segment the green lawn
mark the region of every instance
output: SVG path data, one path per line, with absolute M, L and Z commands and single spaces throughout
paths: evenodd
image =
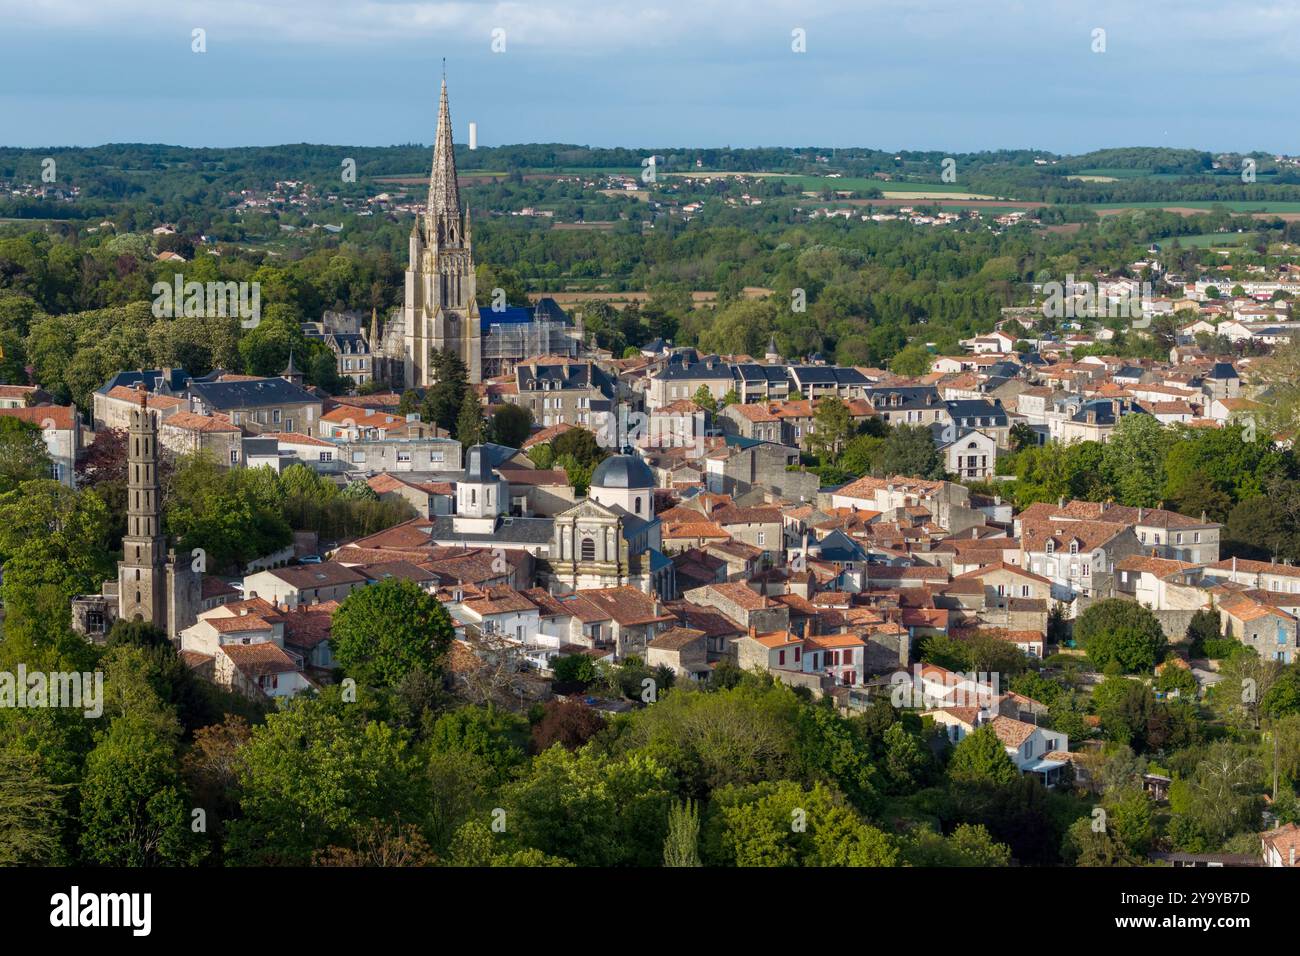
M 1208 248 L 1224 246 L 1235 246 L 1253 243 L 1256 238 L 1256 233 L 1211 233 L 1186 236 L 1173 236 L 1158 240 L 1162 244 L 1171 243 L 1176 240 L 1183 248 Z

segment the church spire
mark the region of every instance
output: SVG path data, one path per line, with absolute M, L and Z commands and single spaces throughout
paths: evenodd
M 441 87 L 439 114 L 433 156 L 427 210 L 427 217 L 433 234 L 440 241 L 445 241 L 451 234 L 448 227 L 460 219 L 460 208 L 446 80 L 444 75 Z

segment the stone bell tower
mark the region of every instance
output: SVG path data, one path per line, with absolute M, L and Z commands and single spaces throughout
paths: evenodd
M 471 384 L 481 382 L 482 346 L 480 319 L 475 299 L 475 280 L 469 211 L 460 207 L 446 82 L 443 78 L 427 205 L 412 230 L 409 242 L 409 265 L 406 271 L 403 313 L 405 386 L 419 388 L 433 384 L 432 353 L 449 349 L 464 361 Z
M 154 413 L 148 408 L 146 389 L 139 388 L 140 405 L 131 412 L 127 440 L 127 532 L 123 539 L 123 560 L 119 563 L 118 584 L 119 618 L 126 621 L 138 619 L 168 630 L 166 544 L 161 525 L 161 492 L 158 471 L 158 430 Z

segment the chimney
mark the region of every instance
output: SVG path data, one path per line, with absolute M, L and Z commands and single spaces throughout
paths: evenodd
M 1237 557 L 1234 555 L 1232 559 L 1232 572 L 1235 574 L 1237 570 Z
M 754 639 L 757 635 L 757 631 L 756 626 L 750 623 L 748 630 L 748 636 Z
M 1065 504 L 1065 500 L 1064 496 L 1058 496 L 1058 508 L 1064 508 Z

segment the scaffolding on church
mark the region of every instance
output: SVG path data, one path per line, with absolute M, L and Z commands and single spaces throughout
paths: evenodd
M 580 343 L 571 324 L 562 321 L 534 319 L 526 322 L 511 322 L 493 323 L 487 326 L 482 348 L 483 374 L 485 378 L 511 374 L 518 363 L 528 358 L 544 355 L 575 357 L 578 353 Z

